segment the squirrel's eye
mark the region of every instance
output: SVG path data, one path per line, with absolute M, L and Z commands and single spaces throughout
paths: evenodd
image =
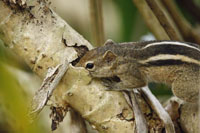
M 93 69 L 94 68 L 94 64 L 92 63 L 87 63 L 86 65 L 86 69 Z

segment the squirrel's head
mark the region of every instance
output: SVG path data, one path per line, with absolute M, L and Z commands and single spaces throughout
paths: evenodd
M 98 78 L 105 77 L 112 77 L 114 73 L 115 69 L 116 65 L 117 67 L 116 61 L 117 63 L 117 57 L 115 53 L 110 50 L 108 49 L 110 48 L 105 48 L 105 46 L 101 47 L 99 47 L 87 52 L 80 60 L 76 66 L 79 67 L 83 67 L 89 71 L 91 75 L 91 76 L 96 77 L 100 77 Z

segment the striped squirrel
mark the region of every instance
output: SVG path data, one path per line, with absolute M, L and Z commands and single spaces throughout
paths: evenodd
M 174 95 L 183 100 L 187 102 L 196 102 L 198 98 L 198 94 L 200 85 L 200 46 L 196 44 L 184 42 L 172 41 L 154 41 L 136 42 L 120 43 L 116 43 L 109 39 L 104 46 L 96 48 L 92 50 L 87 52 L 80 60 L 77 66 L 84 67 L 89 71 L 92 77 L 101 79 L 104 85 L 108 87 L 108 89 L 113 90 L 117 90 L 130 89 L 137 88 L 145 86 L 150 82 L 158 82 L 166 84 L 171 86 Z

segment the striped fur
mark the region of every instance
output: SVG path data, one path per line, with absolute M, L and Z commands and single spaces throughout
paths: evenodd
M 167 65 L 175 65 L 186 64 L 195 64 L 199 66 L 200 66 L 200 49 L 199 45 L 191 43 L 184 42 L 170 41 L 144 41 L 146 42 L 129 43 L 125 43 L 115 44 L 113 41 L 113 45 L 103 46 L 105 47 L 99 48 L 98 49 L 99 53 L 103 53 L 108 50 L 110 50 L 117 55 L 127 59 L 133 60 L 137 60 L 140 64 L 149 65 L 154 65 L 158 66 Z
M 164 41 L 160 42 L 156 42 L 150 43 L 143 47 L 142 49 L 147 49 L 145 48 L 156 46 L 169 45 L 180 46 L 188 48 L 194 49 L 200 52 L 200 50 L 196 44 L 188 43 L 179 42 L 173 41 Z
M 151 57 L 146 60 L 139 61 L 139 63 L 144 64 L 151 64 L 149 65 L 157 64 L 158 67 L 160 61 L 160 65 L 176 65 L 176 63 L 175 63 L 176 61 L 177 62 L 177 65 L 181 64 L 185 64 L 183 63 L 187 64 L 187 63 L 191 64 L 195 64 L 200 66 L 200 61 L 190 58 L 184 55 L 177 55 L 163 54 L 159 54 L 159 55 Z M 173 59 L 175 62 L 173 63 L 172 62 Z M 164 62 L 165 60 L 165 64 Z
M 171 65 L 188 64 L 195 64 L 200 66 L 200 49 L 198 45 L 190 43 L 177 42 L 171 41 L 164 41 L 160 42 L 156 42 L 150 43 L 140 49 L 141 50 L 146 50 L 150 52 L 151 52 L 151 56 L 150 56 L 146 59 L 138 61 L 143 64 L 155 65 L 159 66 L 166 65 Z

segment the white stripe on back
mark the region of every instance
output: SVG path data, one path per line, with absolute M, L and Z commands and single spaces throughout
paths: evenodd
M 169 41 L 162 41 L 164 42 L 159 42 L 151 43 L 142 48 L 143 49 L 153 46 L 158 45 L 178 45 L 187 47 L 195 49 L 199 51 L 200 53 L 200 49 L 198 49 L 198 48 L 193 46 L 186 43 L 177 42 Z
M 180 60 L 184 62 L 193 63 L 200 65 L 200 61 L 193 59 L 183 55 L 176 55 L 164 54 L 160 54 L 155 56 L 148 58 L 149 59 L 138 61 L 143 64 L 153 61 L 168 60 L 174 59 L 175 60 Z

